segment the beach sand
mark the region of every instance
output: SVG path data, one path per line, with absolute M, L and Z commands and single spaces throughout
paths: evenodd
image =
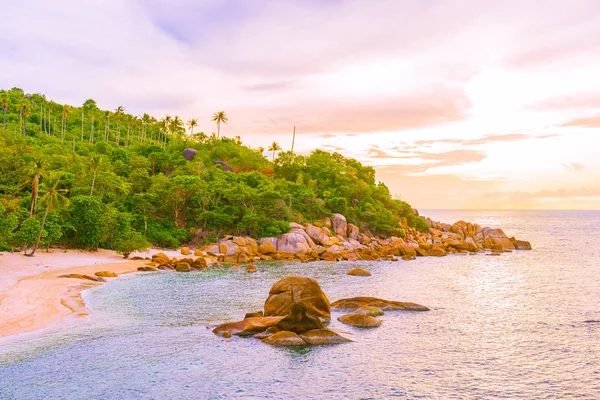
M 94 275 L 97 271 L 110 271 L 119 274 L 136 272 L 138 267 L 144 265 L 148 260 L 129 261 L 118 255 L 114 251 L 102 250 L 93 253 L 75 250 L 64 251 L 55 250 L 48 253 L 42 251 L 33 257 L 26 257 L 19 253 L 0 253 L 0 338 L 33 332 L 46 328 L 70 315 L 79 316 L 90 315 L 80 294 L 83 290 L 102 284 L 88 280 L 69 278 L 58 278 L 59 275 L 72 274 Z M 176 251 L 168 251 L 153 249 L 148 252 L 131 254 L 131 256 L 149 257 L 156 252 L 164 252 L 170 257 L 182 256 Z M 104 278 L 108 280 L 116 278 Z

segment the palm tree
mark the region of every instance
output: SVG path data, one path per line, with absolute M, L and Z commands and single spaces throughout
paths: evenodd
M 176 134 L 180 134 L 183 129 L 183 132 L 186 132 L 185 131 L 183 119 L 182 121 L 181 118 L 177 116 L 175 116 L 172 120 L 171 124 L 172 126 L 172 132 Z
M 265 150 L 264 147 L 260 146 L 257 149 L 257 150 L 260 155 L 264 155 L 263 154 Z
M 196 119 L 192 119 L 187 122 L 187 123 L 190 129 L 190 135 L 193 135 L 193 131 L 194 127 L 198 126 L 197 120 Z
M 272 161 L 274 161 L 274 153 L 277 151 L 282 150 L 278 143 L 275 142 L 274 141 L 268 149 L 268 151 L 272 151 Z
M 117 130 L 116 143 L 119 144 L 120 142 L 120 128 L 119 124 L 121 119 L 121 117 L 124 113 L 125 112 L 125 108 L 122 106 L 118 106 L 116 110 L 115 111 L 115 117 L 117 121 Z
M 32 192 L 30 202 L 30 216 L 33 216 L 35 209 L 36 204 L 39 190 L 39 184 L 40 178 L 44 175 L 46 167 L 46 161 L 40 158 L 33 160 L 28 167 L 25 174 L 31 177 L 31 181 L 28 180 L 22 184 L 23 186 L 31 182 L 32 188 Z
M 23 129 L 24 136 L 28 135 L 27 134 L 27 131 L 26 126 L 29 109 L 30 106 L 28 101 L 23 101 L 21 104 L 21 114 L 24 122 Z
M 66 126 L 66 122 L 68 119 L 68 112 L 69 108 L 67 105 L 63 105 L 62 108 L 62 141 L 64 141 L 65 137 Z
M 146 141 L 147 135 L 147 124 L 148 126 L 151 122 L 151 118 L 148 113 L 144 113 L 141 119 L 142 123 L 143 130 L 142 139 L 144 141 Z
M 201 131 L 194 135 L 194 138 L 200 142 L 204 142 L 208 137 L 207 136 L 204 132 Z
M 48 214 L 52 211 L 64 208 L 68 206 L 69 200 L 62 194 L 68 191 L 65 189 L 57 189 L 62 175 L 56 174 L 58 175 L 52 175 L 47 179 L 45 183 L 47 186 L 45 193 L 40 200 L 40 204 L 45 205 L 46 206 L 45 211 L 40 228 L 40 231 L 36 242 L 30 253 L 24 255 L 33 256 L 39 246 Z
M 101 159 L 100 156 L 96 155 L 91 157 L 90 162 L 90 166 L 93 171 L 93 178 L 91 186 L 90 195 L 92 197 L 93 193 L 98 168 L 99 168 L 101 163 Z
M 9 104 L 9 99 L 7 94 L 3 93 L 1 98 L 0 99 L 0 106 L 2 107 L 3 111 L 3 121 L 4 131 L 4 135 L 6 135 L 6 117 L 7 111 Z
M 212 118 L 211 121 L 216 122 L 218 130 L 217 137 L 218 138 L 220 138 L 220 128 L 221 122 L 227 124 L 228 120 L 227 116 L 224 111 L 217 111 L 219 112 L 214 113 Z

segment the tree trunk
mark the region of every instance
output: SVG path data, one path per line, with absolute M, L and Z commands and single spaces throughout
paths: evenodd
M 6 111 L 7 111 L 5 107 L 3 110 L 4 117 L 3 119 L 4 131 L 4 135 L 6 135 Z
M 36 175 L 33 180 L 32 183 L 32 193 L 30 203 L 30 217 L 33 216 L 37 199 L 39 187 L 39 175 Z
M 218 131 L 218 135 L 217 137 L 219 140 L 220 136 L 220 122 L 218 119 L 217 123 Z
M 39 246 L 43 232 L 43 230 L 49 210 L 48 206 L 46 209 L 42 222 L 39 234 L 36 243 L 32 249 L 31 253 L 27 254 L 24 255 L 28 256 L 33 256 Z
M 94 172 L 93 179 L 90 192 L 90 196 L 94 195 L 93 194 L 94 187 L 95 185 L 95 181 L 96 177 L 97 169 L 94 169 Z
M 84 137 L 84 113 L 82 110 L 81 130 L 81 140 L 83 143 Z

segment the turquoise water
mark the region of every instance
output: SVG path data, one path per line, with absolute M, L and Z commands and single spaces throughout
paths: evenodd
M 510 211 L 431 211 L 424 214 L 449 223 L 463 218 L 486 226 L 501 226 L 507 234 L 531 241 L 535 250 L 492 257 L 483 255 L 422 258 L 409 262 L 284 263 L 259 265 L 261 272 L 155 273 L 130 275 L 84 293 L 92 316 L 72 322 L 72 326 L 25 341 L 0 342 L 0 399 L 141 399 L 268 398 L 272 399 L 489 398 L 600 398 L 600 323 L 584 322 L 600 319 L 600 241 L 594 232 L 600 223 L 600 212 Z M 330 326 L 355 340 L 343 345 L 296 349 L 274 348 L 253 339 L 216 337 L 207 327 L 221 322 L 241 319 L 245 312 L 261 309 L 273 282 L 292 273 L 315 277 L 331 301 L 344 297 L 366 295 L 425 304 L 433 310 L 427 313 L 385 312 L 382 327 L 364 332 L 338 323 L 335 312 Z M 349 277 L 345 272 L 356 265 L 371 270 L 373 277 Z

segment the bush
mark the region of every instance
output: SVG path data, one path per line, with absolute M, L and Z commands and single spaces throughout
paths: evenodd
M 118 245 L 116 250 L 117 254 L 121 254 L 127 259 L 132 252 L 139 251 L 146 251 L 151 247 L 151 243 L 147 241 L 145 237 L 141 233 L 135 232 L 129 232 L 124 238 Z

